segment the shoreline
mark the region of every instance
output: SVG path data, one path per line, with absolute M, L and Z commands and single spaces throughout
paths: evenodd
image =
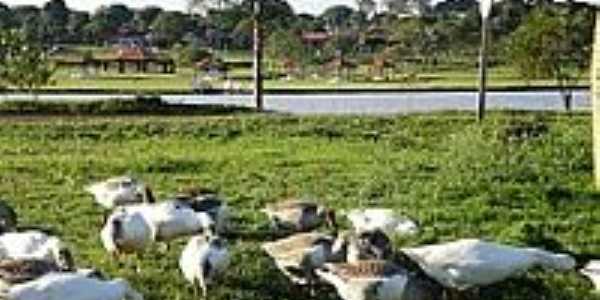
M 397 93 L 430 93 L 443 92 L 448 93 L 457 92 L 478 92 L 478 89 L 470 87 L 434 87 L 378 88 L 342 88 L 337 89 L 329 88 L 306 89 L 302 88 L 271 88 L 263 90 L 265 95 L 303 95 L 326 94 L 359 94 L 370 93 L 374 94 Z M 187 89 L 97 89 L 93 88 L 87 89 L 41 89 L 37 91 L 38 95 L 66 94 L 115 95 L 141 95 L 145 96 L 160 95 L 219 95 L 227 94 L 252 95 L 252 90 L 240 90 L 232 92 L 222 89 L 212 89 L 202 93 Z M 488 88 L 488 92 L 538 92 L 559 91 L 561 87 L 555 86 L 493 86 Z M 26 92 L 18 89 L 6 89 L 0 91 L 0 96 L 10 94 L 26 94 Z M 591 88 L 586 85 L 577 85 L 568 87 L 575 91 L 585 91 Z

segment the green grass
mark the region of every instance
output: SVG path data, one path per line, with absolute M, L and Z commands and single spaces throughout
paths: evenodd
M 313 89 L 318 88 L 349 89 L 353 88 L 366 89 L 404 89 L 416 88 L 423 89 L 446 88 L 478 88 L 478 74 L 476 69 L 468 69 L 466 70 L 451 70 L 424 72 L 420 73 L 417 78 L 405 81 L 399 78 L 389 81 L 371 79 L 367 81 L 336 80 L 332 77 L 327 77 L 286 80 L 266 80 L 265 87 L 269 89 Z M 193 70 L 189 68 L 179 68 L 177 74 L 129 74 L 101 73 L 95 76 L 87 78 L 80 78 L 74 75 L 82 73 L 77 69 L 63 69 L 58 70 L 54 78 L 55 84 L 45 88 L 52 89 L 100 89 L 112 91 L 127 91 L 132 92 L 158 90 L 187 90 L 191 89 Z M 493 88 L 538 86 L 545 87 L 555 86 L 555 81 L 548 79 L 533 80 L 528 83 L 522 79 L 509 68 L 501 67 L 490 69 L 489 86 Z M 251 70 L 235 70 L 229 74 L 238 78 L 251 78 Z M 214 88 L 223 88 L 223 80 L 216 80 L 211 83 Z M 251 88 L 251 82 L 243 79 L 239 84 L 244 88 Z M 580 84 L 585 85 L 590 81 L 584 75 Z
M 275 269 L 259 248 L 267 222 L 257 209 L 286 195 L 313 197 L 338 209 L 372 205 L 397 208 L 420 223 L 423 232 L 415 237 L 396 241 L 398 246 L 447 241 L 459 238 L 478 237 L 518 245 L 544 246 L 552 251 L 562 248 L 577 252 L 600 253 L 599 194 L 592 191 L 591 115 L 518 114 L 496 113 L 479 125 L 470 114 L 450 113 L 400 117 L 289 117 L 274 115 L 223 117 L 54 117 L 16 117 L 0 119 L 0 197 L 8 199 L 18 210 L 22 223 L 54 228 L 74 247 L 77 261 L 84 266 L 96 266 L 111 275 L 126 277 L 151 300 L 176 299 L 194 299 L 177 268 L 178 256 L 185 239 L 175 242 L 167 254 L 152 248 L 142 259 L 143 272 L 136 275 L 131 264 L 121 266 L 107 255 L 100 245 L 98 234 L 102 212 L 83 191 L 83 186 L 98 179 L 126 173 L 137 175 L 150 183 L 160 196 L 165 196 L 184 185 L 199 184 L 219 189 L 236 212 L 237 237 L 229 242 L 233 253 L 232 268 L 221 284 L 210 289 L 211 299 L 278 299 L 303 299 Z M 533 271 L 482 291 L 485 299 L 542 299 L 551 300 L 600 299 L 590 292 L 591 284 L 574 273 L 562 274 Z M 515 136 L 515 131 L 540 133 L 539 137 Z M 317 299 L 335 299 L 330 291 Z
M 9 116 L 13 115 L 44 116 L 56 115 L 63 116 L 94 116 L 101 115 L 108 116 L 131 115 L 187 115 L 204 116 L 231 115 L 235 113 L 247 113 L 256 111 L 250 108 L 221 105 L 172 105 L 162 102 L 160 98 L 149 96 L 151 97 L 138 97 L 134 99 L 127 100 L 117 99 L 108 99 L 104 101 L 26 101 L 10 101 L 0 102 L 0 115 Z

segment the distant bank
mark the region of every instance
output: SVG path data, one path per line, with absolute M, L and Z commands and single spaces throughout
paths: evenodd
M 467 92 L 476 92 L 477 88 L 466 87 L 424 87 L 376 88 L 301 88 L 270 88 L 263 90 L 266 95 L 302 95 L 343 94 L 388 93 L 422 93 Z M 140 95 L 194 95 L 198 94 L 219 95 L 236 94 L 247 95 L 252 94 L 252 90 L 236 90 L 214 89 L 199 91 L 188 89 L 100 89 L 91 88 L 89 89 L 58 89 L 42 89 L 37 92 L 41 95 L 49 95 L 53 94 L 68 95 L 88 94 L 95 95 Z M 492 86 L 487 90 L 491 92 L 541 92 L 558 91 L 561 89 L 557 86 Z M 584 91 L 589 90 L 589 85 L 577 85 L 568 87 L 576 91 Z M 0 90 L 0 95 L 20 93 L 18 90 L 12 90 Z

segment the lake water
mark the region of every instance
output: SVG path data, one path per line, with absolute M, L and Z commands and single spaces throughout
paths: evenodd
M 293 95 L 265 95 L 265 108 L 270 111 L 295 114 L 396 114 L 444 111 L 471 111 L 475 110 L 477 99 L 477 93 L 473 92 L 404 92 L 400 93 L 327 94 Z M 495 110 L 559 111 L 564 110 L 564 104 L 558 91 L 537 91 L 535 92 L 492 92 L 488 94 L 487 108 Z M 254 105 L 252 97 L 248 95 L 165 95 L 162 100 L 175 104 L 217 104 L 250 107 Z M 91 101 L 118 98 L 124 99 L 133 98 L 133 95 L 93 95 L 78 94 L 74 95 L 41 95 L 40 99 L 46 101 Z M 574 93 L 573 108 L 577 110 L 590 110 L 591 104 L 588 91 L 578 91 Z M 0 99 L 21 100 L 27 99 L 28 95 L 3 95 Z

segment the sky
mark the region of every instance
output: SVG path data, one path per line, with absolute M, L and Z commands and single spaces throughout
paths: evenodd
M 186 6 L 186 0 L 64 0 L 71 9 L 94 11 L 94 10 L 101 5 L 106 5 L 114 3 L 121 3 L 126 4 L 131 7 L 141 7 L 149 5 L 156 5 L 171 10 L 185 10 Z M 287 0 L 297 12 L 306 12 L 314 14 L 319 14 L 325 10 L 329 6 L 340 4 L 345 4 L 353 6 L 355 0 Z M 10 6 L 28 4 L 32 4 L 40 6 L 47 1 L 45 0 L 0 0 L 2 2 Z

